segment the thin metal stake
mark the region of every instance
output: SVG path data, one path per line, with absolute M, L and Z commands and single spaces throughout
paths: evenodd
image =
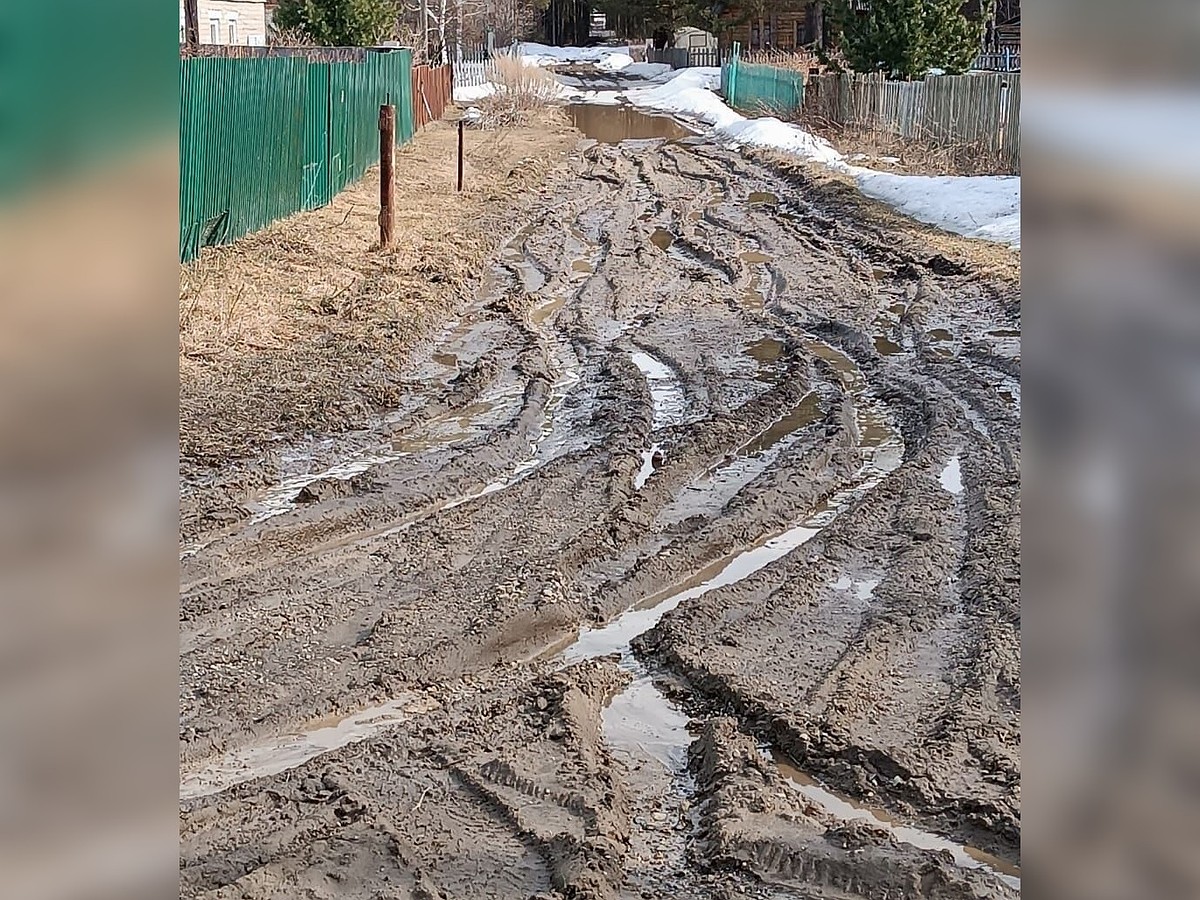
M 457 173 L 457 191 L 461 193 L 463 189 L 464 175 L 464 120 L 460 119 L 458 123 L 458 156 L 457 160 L 458 164 Z

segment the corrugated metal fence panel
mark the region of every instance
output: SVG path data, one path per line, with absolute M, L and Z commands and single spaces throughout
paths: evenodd
M 409 141 L 414 133 L 411 51 L 367 55 L 363 62 L 321 62 L 298 57 L 262 58 L 190 58 L 181 60 L 180 155 L 180 259 L 193 259 L 201 247 L 230 241 L 300 210 L 321 207 L 378 161 L 378 107 L 386 102 L 397 106 L 397 143 Z
M 433 121 L 441 118 L 451 98 L 451 70 L 449 66 L 432 67 L 421 65 L 412 68 L 414 126 L 419 129 Z
M 305 148 L 303 190 L 301 208 L 307 210 L 315 209 L 327 204 L 332 197 L 329 175 L 329 64 L 325 63 L 310 64 L 307 71 L 308 87 L 306 97 L 304 130 L 305 134 Z
M 206 58 L 181 60 L 180 157 L 180 258 L 192 259 L 202 246 L 227 242 L 295 211 L 300 196 L 304 152 L 303 129 L 308 65 L 304 60 L 283 58 L 252 60 Z
M 735 56 L 723 70 L 722 81 L 728 102 L 735 108 L 748 109 L 764 108 L 779 114 L 789 114 L 802 109 L 804 93 L 804 77 L 802 73 L 771 67 L 743 63 Z

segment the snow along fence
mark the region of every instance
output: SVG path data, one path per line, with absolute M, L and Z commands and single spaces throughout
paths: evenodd
M 930 76 L 922 81 L 888 81 L 883 76 L 842 73 L 807 75 L 795 70 L 745 63 L 736 51 L 722 69 L 722 92 L 731 106 L 748 111 L 764 109 L 780 117 L 797 117 L 808 123 L 886 133 L 933 147 L 969 147 L 995 160 L 1004 171 L 1016 173 L 1020 170 L 1020 74 L 1011 73 L 977 73 L 959 76 Z

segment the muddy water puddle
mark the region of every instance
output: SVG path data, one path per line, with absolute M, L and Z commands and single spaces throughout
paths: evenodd
M 786 343 L 776 338 L 765 338 L 749 345 L 746 349 L 746 354 L 764 366 L 777 364 L 786 351 Z
M 955 864 L 963 868 L 984 870 L 1014 889 L 1020 890 L 1020 871 L 1018 867 L 976 848 L 962 845 L 923 830 L 904 825 L 895 817 L 881 809 L 874 808 L 834 793 L 798 769 L 787 756 L 771 748 L 769 755 L 780 774 L 784 776 L 792 788 L 818 807 L 827 815 L 841 822 L 863 822 L 887 832 L 899 842 L 925 850 L 948 853 L 953 857 Z
M 236 749 L 181 776 L 180 799 L 185 800 L 211 795 L 250 779 L 275 775 L 296 767 L 320 755 L 370 737 L 389 727 L 407 721 L 411 716 L 430 711 L 433 706 L 413 695 L 406 695 L 360 712 L 318 720 L 303 730 Z
M 760 205 L 779 206 L 779 197 L 774 193 L 762 191 L 756 191 L 749 194 L 747 202 L 752 205 Z
M 631 354 L 631 359 L 646 379 L 651 395 L 653 407 L 653 416 L 652 429 L 656 430 L 683 423 L 686 406 L 686 398 L 680 382 L 674 371 L 660 360 L 643 351 L 638 351 Z
M 953 495 L 962 494 L 963 488 L 960 457 L 955 454 L 947 463 L 939 475 L 939 482 L 944 489 Z
M 876 335 L 873 340 L 874 346 L 877 352 L 882 356 L 889 356 L 899 354 L 903 352 L 903 346 L 884 335 Z
M 659 227 L 654 229 L 649 238 L 650 242 L 661 251 L 666 252 L 671 248 L 676 239 L 675 235 L 665 228 Z
M 673 370 L 659 359 L 643 351 L 631 353 L 631 359 L 641 372 L 646 380 L 651 396 L 652 408 L 651 432 L 683 424 L 687 407 L 686 397 L 679 379 Z M 642 462 L 633 482 L 635 490 L 641 490 L 663 461 L 662 445 L 656 442 L 642 452 Z
M 580 103 L 567 106 L 567 110 L 574 126 L 588 138 L 603 144 L 616 144 L 625 141 L 666 140 L 675 141 L 694 136 L 693 132 L 672 117 L 648 114 L 626 105 L 605 105 Z

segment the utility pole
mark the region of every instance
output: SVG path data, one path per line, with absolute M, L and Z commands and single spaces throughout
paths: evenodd
M 199 26 L 197 0 L 185 0 L 184 4 L 185 18 L 185 43 L 191 49 L 195 49 L 199 44 Z

